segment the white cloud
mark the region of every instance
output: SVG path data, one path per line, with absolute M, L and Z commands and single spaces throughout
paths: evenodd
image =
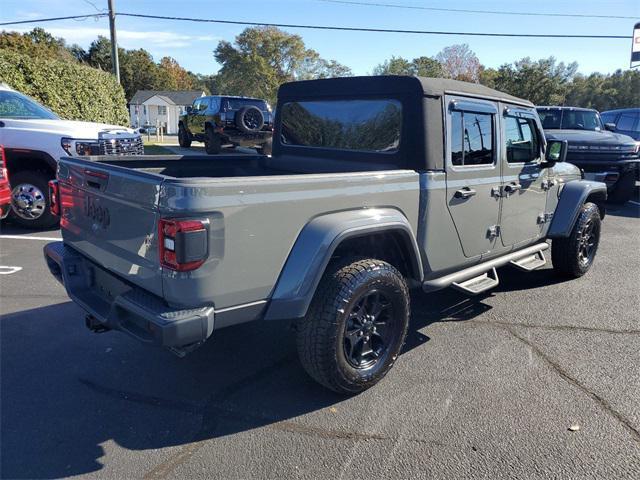
M 219 40 L 221 38 L 209 35 L 195 36 L 187 35 L 166 31 L 136 31 L 117 29 L 117 37 L 119 46 L 125 48 L 185 48 L 190 46 L 195 42 L 211 42 Z M 56 37 L 63 37 L 69 45 L 76 43 L 87 46 L 100 35 L 109 38 L 109 30 L 106 28 L 94 27 L 78 27 L 74 28 L 47 28 L 47 31 Z M 26 26 L 21 28 L 16 28 L 15 31 L 25 32 L 32 30 Z

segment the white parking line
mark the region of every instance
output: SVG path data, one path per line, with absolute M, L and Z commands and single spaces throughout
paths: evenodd
M 630 200 L 629 202 L 636 205 L 640 206 L 640 202 L 638 202 Z
M 0 235 L 0 239 L 20 239 L 30 240 L 53 241 L 58 241 L 63 239 L 59 237 L 47 237 L 33 236 L 11 235 Z
M 17 272 L 23 269 L 21 268 L 23 267 L 15 266 L 0 266 L 0 275 L 9 275 Z

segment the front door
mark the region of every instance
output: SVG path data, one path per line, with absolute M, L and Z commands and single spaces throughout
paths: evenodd
M 189 117 L 189 128 L 192 135 L 203 135 L 204 133 L 205 114 L 208 104 L 208 99 L 205 97 L 198 99 L 194 102 L 192 111 Z
M 539 165 L 542 161 L 542 139 L 535 114 L 532 109 L 509 107 L 503 110 L 502 121 L 502 163 L 503 167 L 501 229 L 501 242 L 506 247 L 529 242 L 541 236 L 543 224 L 549 219 L 545 217 L 545 210 L 547 193 L 544 172 Z
M 446 164 L 448 209 L 456 228 L 465 257 L 475 257 L 492 251 L 499 233 L 500 181 L 500 170 L 497 151 L 497 104 L 491 101 L 473 100 L 460 97 L 447 97 L 447 160 Z

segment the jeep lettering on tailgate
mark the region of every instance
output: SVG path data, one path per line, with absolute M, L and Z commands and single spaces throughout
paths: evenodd
M 99 226 L 104 229 L 108 227 L 110 223 L 110 217 L 109 210 L 105 207 L 101 206 L 96 198 L 92 196 L 87 194 L 84 200 L 84 214 L 91 219 Z

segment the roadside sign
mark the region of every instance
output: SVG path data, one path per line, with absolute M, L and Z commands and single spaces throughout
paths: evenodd
M 640 66 L 640 22 L 635 24 L 633 34 L 631 59 L 630 68 L 634 68 Z

